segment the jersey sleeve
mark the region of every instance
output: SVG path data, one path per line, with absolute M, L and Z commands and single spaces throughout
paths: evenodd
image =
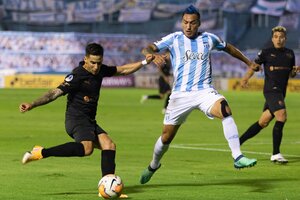
M 159 51 L 160 51 L 164 50 L 169 49 L 172 47 L 175 35 L 176 35 L 176 31 L 175 33 L 172 33 L 164 37 L 160 40 L 153 43 L 155 44 Z
M 254 63 L 260 64 L 260 65 L 264 63 L 265 60 L 264 55 L 264 50 L 260 50 L 257 55 L 254 61 L 256 62 Z
M 102 65 L 101 68 L 100 75 L 101 73 L 103 77 L 110 77 L 116 74 L 117 70 L 116 66 L 112 66 Z
M 79 86 L 80 82 L 79 78 L 77 74 L 72 73 L 70 74 L 69 74 L 65 77 L 64 82 L 60 84 L 57 88 L 61 89 L 62 90 L 64 94 L 66 94 L 77 89 Z
M 294 51 L 292 50 L 291 49 L 292 59 L 292 66 L 296 66 L 295 57 Z
M 210 33 L 208 33 L 208 34 L 212 41 L 213 45 L 213 49 L 215 49 L 219 51 L 224 50 L 226 47 L 226 42 L 221 39 L 221 38 L 214 34 Z

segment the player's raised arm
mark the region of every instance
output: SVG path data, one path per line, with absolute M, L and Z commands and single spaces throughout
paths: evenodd
M 255 71 L 259 71 L 261 68 L 259 67 L 261 66 L 256 63 L 251 61 L 238 49 L 234 46 L 228 43 L 227 43 L 226 47 L 224 51 L 226 52 L 232 56 L 240 60 L 245 63 L 248 67 Z
M 150 63 L 154 60 L 155 56 L 152 54 L 147 54 L 146 59 L 142 61 L 133 63 L 126 64 L 122 66 L 117 66 L 117 71 L 115 75 L 126 75 L 131 74 L 135 72 L 141 68 L 141 67 Z
M 53 101 L 58 98 L 58 97 L 63 95 L 63 91 L 62 90 L 58 88 L 55 88 L 50 90 L 42 96 L 37 99 L 31 103 L 21 103 L 19 107 L 20 112 L 24 113 L 36 107 L 47 104 L 48 103 Z

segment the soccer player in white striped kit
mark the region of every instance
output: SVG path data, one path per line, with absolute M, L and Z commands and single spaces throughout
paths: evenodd
M 156 53 L 165 50 L 169 50 L 173 69 L 174 83 L 168 106 L 165 114 L 162 134 L 158 139 L 154 147 L 153 158 L 149 166 L 143 172 L 140 179 L 140 183 L 144 184 L 148 182 L 157 169 L 161 166 L 160 161 L 180 127 L 192 110 L 196 109 L 200 110 L 209 118 L 218 118 L 222 120 L 224 135 L 228 142 L 234 161 L 234 167 L 240 169 L 240 168 L 251 167 L 255 165 L 258 160 L 246 158 L 242 153 L 240 149 L 239 137 L 237 127 L 232 116 L 230 108 L 225 98 L 215 90 L 212 84 L 212 69 L 211 65 L 210 54 L 213 49 L 224 51 L 243 62 L 255 71 L 259 70 L 259 65 L 252 62 L 246 57 L 237 48 L 230 44 L 223 41 L 214 34 L 206 32 L 197 32 L 200 25 L 200 13 L 195 7 L 191 5 L 183 12 L 182 19 L 182 27 L 183 31 L 174 32 L 164 37 L 160 40 L 143 49 L 142 52 L 145 56 L 149 54 L 155 54 L 155 58 L 153 62 L 159 67 L 163 65 L 165 61 L 163 57 Z

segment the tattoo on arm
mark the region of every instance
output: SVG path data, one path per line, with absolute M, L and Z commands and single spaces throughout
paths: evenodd
M 63 92 L 61 89 L 57 88 L 53 89 L 49 90 L 49 91 L 39 98 L 32 102 L 32 108 L 39 106 L 44 105 L 55 100 L 56 99 L 60 96 L 62 96 Z

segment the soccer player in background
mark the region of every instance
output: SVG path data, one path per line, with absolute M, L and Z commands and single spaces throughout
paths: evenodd
M 289 162 L 287 161 L 280 152 L 280 147 L 283 134 L 283 128 L 287 118 L 287 113 L 284 98 L 285 100 L 287 86 L 289 77 L 294 77 L 299 69 L 299 67 L 295 66 L 295 56 L 293 50 L 286 48 L 285 45 L 287 37 L 286 34 L 286 28 L 281 26 L 277 26 L 272 29 L 272 40 L 273 46 L 269 48 L 263 49 L 259 52 L 255 60 L 256 63 L 263 66 L 265 76 L 263 93 L 265 98 L 265 102 L 262 113 L 258 121 L 251 125 L 240 138 L 240 144 L 243 144 L 244 142 L 258 134 L 263 128 L 267 127 L 270 122 L 275 118 L 276 121 L 273 128 L 273 152 L 270 159 L 272 162 L 285 163 Z M 255 72 L 253 70 L 249 69 L 243 78 L 241 84 L 242 87 L 246 87 L 250 78 L 252 77 Z
M 143 103 L 147 100 L 151 99 L 162 100 L 162 99 L 165 100 L 163 109 L 162 110 L 162 114 L 165 114 L 166 109 L 168 105 L 169 99 L 171 92 L 170 80 L 171 78 L 171 65 L 169 52 L 164 55 L 165 59 L 165 62 L 163 66 L 158 68 L 159 72 L 158 87 L 159 85 L 159 94 L 147 95 L 143 95 L 141 99 L 141 103 Z
M 141 184 L 147 183 L 155 172 L 161 165 L 160 161 L 176 134 L 181 125 L 186 119 L 193 109 L 201 110 L 208 118 L 216 118 L 221 119 L 223 126 L 223 130 L 231 151 L 234 162 L 234 167 L 239 169 L 242 168 L 254 166 L 258 160 L 248 158 L 243 155 L 240 149 L 239 137 L 237 127 L 235 123 L 229 106 L 224 96 L 218 93 L 214 88 L 212 84 L 211 63 L 210 54 L 213 49 L 224 51 L 243 62 L 247 65 L 255 70 L 260 66 L 253 63 L 236 48 L 232 45 L 223 41 L 215 35 L 207 32 L 197 32 L 201 24 L 199 11 L 192 5 L 183 11 L 181 25 L 182 23 L 182 31 L 175 32 L 168 35 L 156 42 L 143 49 L 142 53 L 147 57 L 148 56 L 164 50 L 170 50 L 174 80 L 172 92 L 167 109 L 165 114 L 162 134 L 158 139 L 154 147 L 153 158 L 149 165 L 143 172 L 140 179 Z M 165 59 L 161 56 L 155 56 L 154 63 L 160 68 L 163 64 Z
M 35 161 L 52 156 L 61 157 L 79 157 L 88 156 L 93 153 L 94 148 L 102 149 L 101 158 L 101 166 L 102 176 L 115 173 L 115 162 L 116 146 L 103 128 L 98 125 L 95 119 L 102 81 L 104 77 L 110 77 L 116 75 L 127 75 L 133 73 L 149 63 L 155 58 L 151 55 L 148 55 L 145 60 L 120 66 L 109 66 L 102 64 L 104 51 L 102 45 L 95 43 L 91 43 L 86 46 L 86 51 L 84 60 L 79 63 L 79 66 L 73 69 L 72 73 L 66 76 L 64 82 L 56 88 L 50 90 L 45 94 L 31 103 L 21 103 L 19 107 L 21 113 L 29 111 L 34 108 L 51 102 L 55 100 L 59 97 L 68 94 L 67 99 L 67 107 L 65 117 L 65 127 L 67 132 L 74 140 L 74 142 L 69 142 L 57 146 L 46 148 L 40 146 L 36 146 L 30 151 L 25 153 L 21 162 L 25 164 L 31 161 Z

